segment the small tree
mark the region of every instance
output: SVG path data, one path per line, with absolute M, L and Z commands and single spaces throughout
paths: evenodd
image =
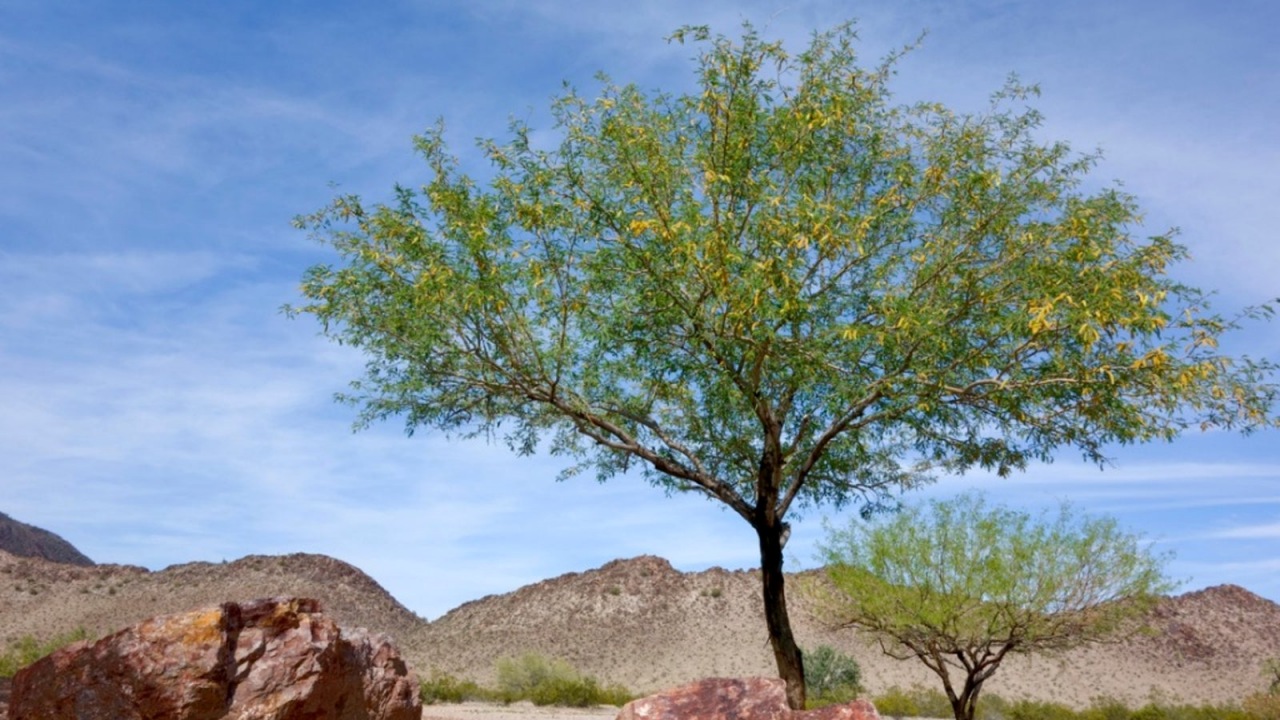
M 857 523 L 831 534 L 824 552 L 833 591 L 818 594 L 820 612 L 827 620 L 875 633 L 885 654 L 900 659 L 917 658 L 940 678 L 957 720 L 972 720 L 984 684 L 1009 654 L 1059 651 L 1116 637 L 1124 629 L 1137 627 L 1136 621 L 1162 593 L 1172 588 L 1161 572 L 1162 559 L 1151 555 L 1138 537 L 1121 532 L 1113 519 L 1081 517 L 1064 504 L 1056 516 L 1039 516 L 987 505 L 981 495 L 970 493 L 948 501 L 934 501 L 923 507 L 910 507 L 879 523 Z
M 804 671 L 787 612 L 782 551 L 793 510 L 825 504 L 873 506 L 943 470 L 985 467 L 1004 475 L 1066 447 L 1101 462 L 1107 444 L 1172 438 L 1190 424 L 1248 429 L 1267 424 L 1275 395 L 1269 363 L 1224 358 L 1215 343 L 1234 322 L 1206 311 L 1201 293 L 1164 275 L 1185 253 L 1168 235 L 1135 238 L 1138 207 L 1117 190 L 1081 191 L 1095 158 L 1036 140 L 1039 115 L 1024 107 L 1031 90 L 1011 83 L 982 115 L 958 115 L 937 104 L 898 107 L 887 91 L 893 60 L 868 69 L 858 65 L 852 26 L 814 35 L 808 48 L 794 57 L 748 28 L 739 44 L 694 27 L 674 36 L 703 43 L 694 93 L 673 96 L 606 84 L 594 101 L 570 92 L 554 103 L 556 147 L 538 148 L 520 123 L 507 143 L 481 142 L 493 175 L 483 186 L 460 170 L 438 127 L 418 140 L 430 176 L 420 190 L 397 188 L 394 202 L 370 206 L 348 195 L 298 223 L 338 250 L 341 264 L 311 267 L 301 289 L 327 334 L 368 354 L 367 373 L 346 399 L 361 407 L 361 424 L 402 415 L 409 430 L 426 426 L 462 436 L 503 436 L 521 454 L 548 448 L 605 479 L 632 469 L 668 491 L 692 491 L 724 504 L 754 528 L 760 555 L 764 616 L 777 667 L 793 707 L 804 706 Z

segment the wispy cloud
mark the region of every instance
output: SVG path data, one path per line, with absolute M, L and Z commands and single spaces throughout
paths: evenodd
M 1211 533 L 1203 536 L 1207 539 L 1242 539 L 1246 540 L 1259 539 L 1280 539 L 1280 522 L 1239 526 Z

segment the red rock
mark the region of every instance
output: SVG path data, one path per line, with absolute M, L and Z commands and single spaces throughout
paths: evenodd
M 91 644 L 84 641 L 64 648 L 20 671 L 13 679 L 8 720 L 160 720 L 251 720 L 417 720 L 422 715 L 416 682 L 388 638 L 358 629 L 344 631 L 322 613 L 316 600 L 273 598 L 153 618 Z
M 834 705 L 812 710 L 792 713 L 792 720 L 879 720 L 880 716 L 872 703 L 866 699 L 859 699 L 847 704 Z
M 695 717 L 701 720 L 786 720 L 790 715 L 783 680 L 775 678 L 752 677 L 748 678 L 708 678 L 632 701 L 623 707 L 616 720 L 688 720 Z
M 709 678 L 633 701 L 622 708 L 616 720 L 880 720 L 873 704 L 866 700 L 808 711 L 791 711 L 787 704 L 784 681 L 777 678 L 752 677 L 748 678 Z

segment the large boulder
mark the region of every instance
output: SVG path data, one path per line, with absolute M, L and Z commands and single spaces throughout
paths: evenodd
M 866 700 L 807 711 L 793 711 L 788 707 L 784 681 L 777 678 L 752 677 L 748 678 L 708 678 L 633 701 L 622 708 L 616 720 L 879 720 L 879 716 L 873 705 Z
M 8 720 L 216 720 L 416 720 L 422 716 L 417 682 L 386 636 L 372 635 L 362 629 L 342 629 L 322 613 L 317 600 L 272 598 L 243 603 L 232 603 L 187 613 L 153 618 L 95 642 L 70 645 L 18 672 L 13 679 Z

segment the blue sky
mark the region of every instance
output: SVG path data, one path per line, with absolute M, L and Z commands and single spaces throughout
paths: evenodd
M 755 565 L 755 539 L 743 521 L 700 497 L 669 497 L 635 479 L 555 481 L 555 459 L 513 457 L 502 445 L 450 441 L 426 432 L 407 440 L 396 423 L 353 434 L 351 410 L 330 401 L 361 370 L 361 357 L 320 337 L 313 322 L 282 317 L 304 269 L 327 256 L 289 221 L 322 205 L 338 190 L 381 200 L 396 182 L 414 186 L 426 178 L 410 139 L 442 116 L 467 169 L 483 173 L 471 139 L 503 134 L 512 116 L 546 128 L 546 107 L 566 79 L 590 95 L 598 69 L 619 81 L 678 91 L 691 87 L 690 48 L 663 42 L 677 25 L 700 22 L 732 34 L 746 18 L 795 49 L 811 32 L 857 15 L 868 62 L 928 31 L 924 45 L 901 63 L 895 86 L 902 100 L 930 99 L 977 111 L 1010 71 L 1042 86 L 1046 136 L 1105 153 L 1096 181 L 1120 180 L 1141 202 L 1151 234 L 1179 225 L 1195 259 L 1175 269 L 1179 279 L 1219 291 L 1218 306 L 1231 309 L 1280 296 L 1280 137 L 1274 119 L 1280 116 L 1280 7 L 1270 1 L 1196 2 L 868 0 L 864 2 L 563 2 L 554 0 L 354 3 L 235 0 L 214 3 L 8 1 L 0 5 L 0 511 L 60 533 L 95 560 L 150 567 L 263 553 L 320 552 L 357 564 L 418 614 L 433 618 L 462 602 L 620 557 L 657 553 L 685 570 Z M 976 475 L 943 480 L 918 494 L 939 497 L 981 485 L 1000 501 L 1030 509 L 1068 498 L 1089 512 L 1110 513 L 1177 556 L 1169 569 L 1191 589 L 1230 581 L 1280 601 L 1280 433 L 1248 437 L 1195 433 L 1168 445 L 1114 449 L 1115 465 L 1101 472 L 1070 457 L 1004 481 Z M 1280 359 L 1280 326 L 1272 322 L 1232 336 L 1229 350 Z M 813 567 L 823 513 L 796 522 L 787 567 Z

